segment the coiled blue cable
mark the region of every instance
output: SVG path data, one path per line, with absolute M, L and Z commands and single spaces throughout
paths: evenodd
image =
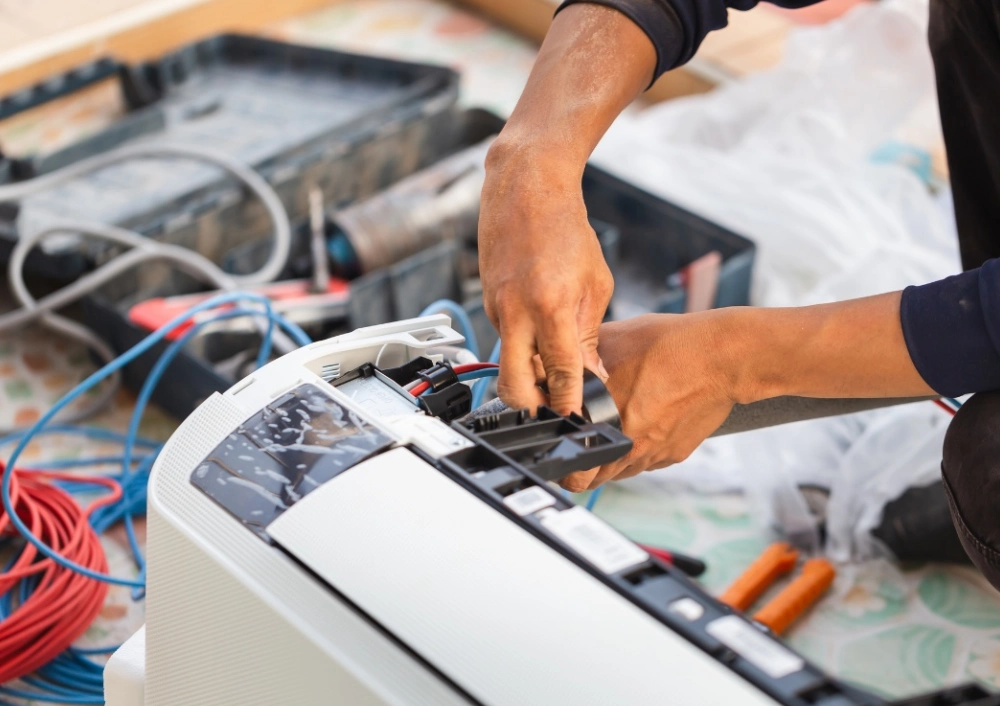
M 0 484 L 0 499 L 12 523 L 20 535 L 41 553 L 59 565 L 93 579 L 133 587 L 141 587 L 143 583 L 130 579 L 120 578 L 93 571 L 56 553 L 36 536 L 30 530 L 15 512 L 10 495 L 10 482 L 16 462 L 32 437 L 45 427 L 61 410 L 105 379 L 109 375 L 125 366 L 147 351 L 195 314 L 224 305 L 242 302 L 252 302 L 263 306 L 267 317 L 276 317 L 268 299 L 260 295 L 244 293 L 232 293 L 213 297 L 193 307 L 148 336 L 129 350 L 88 377 L 60 400 L 21 436 L 4 470 Z M 275 322 L 288 332 L 302 346 L 310 342 L 308 336 L 297 326 L 278 317 Z
M 200 322 L 167 349 L 159 359 L 144 383 L 126 435 L 103 429 L 58 425 L 43 428 L 45 416 L 30 429 L 0 439 L 0 444 L 19 442 L 7 467 L 12 469 L 18 456 L 32 438 L 40 434 L 73 434 L 124 444 L 123 455 L 57 460 L 44 464 L 46 470 L 115 464 L 121 468 L 121 473 L 108 475 L 122 485 L 123 497 L 112 505 L 99 508 L 90 516 L 91 525 L 99 535 L 119 521 L 124 521 L 130 546 L 139 569 L 139 577 L 133 584 L 145 583 L 145 563 L 134 532 L 132 516 L 145 513 L 148 475 L 162 444 L 138 436 L 138 426 L 153 391 L 169 364 L 185 345 L 205 324 L 241 316 L 268 316 L 268 325 L 257 358 L 258 367 L 266 363 L 270 355 L 274 328 L 278 324 L 302 346 L 312 341 L 299 327 L 276 316 L 265 299 L 264 310 L 241 308 L 223 312 L 208 321 Z M 68 704 L 103 704 L 103 666 L 89 659 L 86 655 L 112 653 L 118 646 L 91 648 L 71 648 L 30 676 L 20 680 L 32 690 L 0 686 L 0 694 L 37 701 Z M 227 300 L 257 301 L 259 297 L 223 295 L 176 319 L 156 333 L 114 362 L 122 366 L 137 356 L 196 310 L 218 305 Z M 49 416 L 97 383 L 115 368 L 109 365 L 88 378 L 59 402 Z M 22 604 L 38 585 L 38 577 L 31 576 L 19 582 L 15 592 Z M 65 481 L 58 484 L 70 492 L 90 492 L 104 490 L 103 486 Z M 0 596 L 0 620 L 12 613 L 14 589 Z M 62 565 L 74 563 L 56 556 L 34 543 L 43 552 Z M 9 480 L 6 473 L 2 490 L 9 510 Z M 134 457 L 136 447 L 152 449 L 152 453 Z M 107 576 L 111 583 L 127 583 Z M 88 571 L 85 575 L 100 576 Z

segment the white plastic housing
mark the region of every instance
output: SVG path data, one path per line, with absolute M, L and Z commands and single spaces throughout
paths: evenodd
M 432 706 L 477 702 L 501 706 L 677 703 L 714 706 L 771 704 L 763 694 L 404 448 L 388 451 L 341 473 L 293 505 L 267 528 L 275 547 L 246 528 L 190 481 L 192 472 L 227 435 L 263 407 L 304 382 L 314 384 L 401 444 L 414 443 L 433 457 L 451 452 L 456 436 L 444 423 L 421 415 L 377 418 L 325 381 L 370 361 L 385 367 L 403 364 L 430 347 L 461 343 L 445 316 L 437 316 L 369 328 L 302 348 L 266 366 L 225 393 L 213 395 L 184 422 L 163 449 L 154 467 L 149 488 L 147 611 L 144 681 L 135 677 L 134 656 L 124 655 L 108 673 L 108 691 L 135 695 L 138 682 L 146 704 L 157 706 L 250 706 L 342 704 L 421 704 Z M 125 698 L 109 706 L 132 706 Z

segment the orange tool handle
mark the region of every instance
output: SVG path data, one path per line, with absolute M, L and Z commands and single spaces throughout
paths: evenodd
M 788 543 L 780 542 L 771 545 L 748 567 L 720 597 L 720 601 L 740 611 L 746 611 L 761 594 L 781 576 L 791 571 L 795 566 L 799 554 Z
M 768 627 L 777 634 L 781 634 L 825 593 L 833 582 L 836 572 L 832 564 L 824 559 L 817 558 L 806 561 L 803 565 L 801 574 L 759 611 L 754 615 L 754 619 Z

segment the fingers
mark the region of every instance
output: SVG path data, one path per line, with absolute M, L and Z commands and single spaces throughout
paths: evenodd
M 500 398 L 511 408 L 527 408 L 533 411 L 540 405 L 545 404 L 545 398 L 538 386 L 534 361 L 535 355 L 534 337 L 530 328 L 524 325 L 516 326 L 507 325 L 501 332 L 501 340 L 500 365 L 497 389 Z
M 546 334 L 538 339 L 538 351 L 546 376 L 549 395 L 549 406 L 561 414 L 578 413 L 582 410 L 583 394 L 583 357 L 579 338 L 575 312 L 562 310 L 558 310 L 549 314 L 542 323 Z
M 581 312 L 578 321 L 578 325 L 580 337 L 580 347 L 582 356 L 583 366 L 599 376 L 602 382 L 607 382 L 609 375 L 598 351 L 599 334 L 601 327 L 601 316 L 596 315 L 596 311 L 585 310 Z
M 595 477 L 600 469 L 596 468 L 591 470 L 575 472 L 568 475 L 559 481 L 559 485 L 569 492 L 577 493 L 585 491 L 590 487 L 594 477 Z
M 620 461 L 601 467 L 591 478 L 590 482 L 586 489 L 593 489 L 598 487 L 609 481 L 631 476 L 646 470 L 645 465 L 640 459 L 635 459 L 627 457 Z
M 533 367 L 535 371 L 536 379 L 539 382 L 544 381 L 546 378 L 544 368 L 542 364 L 540 356 L 536 354 L 532 359 Z

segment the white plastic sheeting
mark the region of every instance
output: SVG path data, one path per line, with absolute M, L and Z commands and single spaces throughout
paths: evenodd
M 753 296 L 757 305 L 778 306 L 818 303 L 889 291 L 942 278 L 960 270 L 954 222 L 947 190 L 935 195 L 915 173 L 900 165 L 874 163 L 870 154 L 915 123 L 938 131 L 932 63 L 926 41 L 927 0 L 886 0 L 859 7 L 832 25 L 795 30 L 780 66 L 700 96 L 672 101 L 620 119 L 599 146 L 594 157 L 601 166 L 754 240 L 758 247 Z M 879 554 L 868 533 L 879 520 L 884 503 L 912 485 L 924 485 L 937 478 L 947 416 L 933 405 L 925 403 L 832 419 L 806 422 L 708 441 L 685 464 L 639 477 L 634 484 L 682 484 L 705 492 L 744 489 L 760 509 L 758 517 L 809 544 L 803 501 L 795 489 L 797 483 L 815 483 L 832 489 L 828 513 L 828 554 L 837 560 L 864 559 Z

